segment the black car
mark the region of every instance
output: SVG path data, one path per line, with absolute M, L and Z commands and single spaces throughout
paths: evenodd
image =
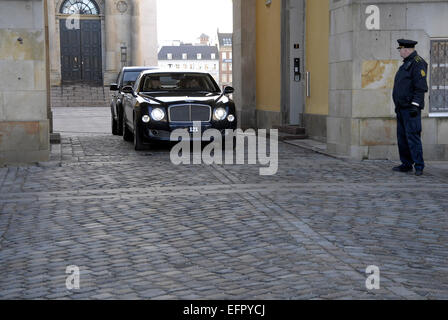
M 179 72 L 155 70 L 142 72 L 133 86 L 125 86 L 122 90 L 125 94 L 123 100 L 124 113 L 123 122 L 123 139 L 130 142 L 133 138 L 135 150 L 141 150 L 150 142 L 165 142 L 170 141 L 171 132 L 176 129 L 187 129 L 190 133 L 201 132 L 211 128 L 220 130 L 224 137 L 226 129 L 236 130 L 237 122 L 235 104 L 227 95 L 233 93 L 233 87 L 226 87 L 222 92 L 210 73 L 200 72 Z
M 111 108 L 112 130 L 113 135 L 123 135 L 123 110 L 122 106 L 123 96 L 122 88 L 129 85 L 133 86 L 136 80 L 142 71 L 156 69 L 156 67 L 123 67 L 117 78 L 117 82 L 110 85 L 110 89 L 113 93 L 111 102 L 110 106 Z

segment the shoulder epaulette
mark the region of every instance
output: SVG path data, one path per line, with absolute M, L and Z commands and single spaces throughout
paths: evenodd
M 421 62 L 422 60 L 422 58 L 421 57 L 417 55 L 414 59 L 416 62 Z

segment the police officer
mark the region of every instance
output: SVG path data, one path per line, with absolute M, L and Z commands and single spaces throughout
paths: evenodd
M 420 176 L 423 174 L 424 165 L 421 137 L 422 126 L 421 121 L 421 112 L 424 108 L 424 98 L 425 94 L 428 90 L 427 79 L 427 64 L 424 59 L 419 56 L 415 50 L 416 41 L 401 39 L 398 40 L 400 55 L 404 60 L 403 64 L 399 69 L 395 78 L 393 93 L 393 99 L 395 106 L 395 110 L 397 117 L 397 136 L 401 165 L 393 168 L 394 171 L 401 172 L 413 171 L 413 165 L 415 169 L 415 175 Z

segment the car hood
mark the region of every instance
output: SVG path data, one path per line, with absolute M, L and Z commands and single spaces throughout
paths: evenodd
M 211 105 L 215 105 L 217 103 L 226 103 L 230 100 L 221 94 L 217 93 L 184 93 L 186 92 L 179 93 L 175 93 L 171 92 L 169 93 L 141 93 L 140 95 L 147 100 L 151 101 L 152 100 L 158 103 L 165 104 L 191 103 L 199 103 Z

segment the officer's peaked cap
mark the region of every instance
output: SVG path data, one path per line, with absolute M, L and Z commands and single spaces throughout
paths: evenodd
M 400 39 L 398 40 L 397 41 L 399 45 L 400 46 L 396 49 L 407 48 L 415 48 L 415 44 L 416 46 L 418 42 L 416 41 L 404 39 Z

